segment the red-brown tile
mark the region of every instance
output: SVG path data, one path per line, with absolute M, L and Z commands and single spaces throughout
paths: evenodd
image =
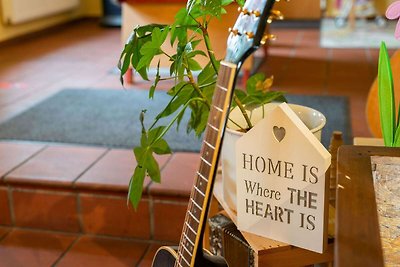
M 52 146 L 47 148 L 6 176 L 5 180 L 8 182 L 40 183 L 52 185 L 72 185 L 73 181 L 101 156 L 107 150 L 102 148 L 77 147 L 73 146 Z
M 276 79 L 274 83 L 274 89 L 277 90 L 283 91 L 287 93 L 298 94 L 312 94 L 314 95 L 323 94 L 325 90 L 325 79 L 322 77 L 315 77 L 285 76 L 280 79 Z
M 327 49 L 315 47 L 297 47 L 295 51 L 295 58 L 313 59 L 315 63 L 316 62 L 320 62 L 327 63 L 327 59 L 329 54 L 329 50 Z
M 130 179 L 136 166 L 136 162 L 132 151 L 130 150 L 115 149 L 110 151 L 83 175 L 75 182 L 76 187 L 81 188 L 103 189 L 125 191 L 127 192 Z M 170 156 L 156 156 L 161 170 L 162 169 Z
M 131 207 L 127 205 L 127 199 L 120 197 L 98 196 L 86 194 L 81 194 L 80 199 L 83 227 L 84 232 L 92 234 L 98 234 L 114 236 L 133 237 L 145 239 L 150 239 L 150 221 L 149 204 L 148 200 L 143 199 L 136 211 Z
M 2 240 L 11 229 L 12 228 L 4 227 L 0 226 L 0 241 Z
M 149 188 L 150 194 L 155 195 L 159 194 L 163 195 L 182 196 L 189 196 L 193 183 L 194 178 L 199 165 L 199 154 L 195 153 L 174 153 L 171 159 L 161 172 L 161 183 L 152 183 Z
M 77 198 L 75 194 L 63 192 L 38 190 L 14 190 L 12 194 L 13 204 L 15 219 L 15 226 L 24 227 L 71 232 L 80 232 L 80 227 L 77 214 Z
M 2 142 L 0 143 L 0 177 L 4 176 L 5 174 L 13 169 L 44 147 L 43 145 L 39 145 L 27 143 Z
M 56 261 L 71 244 L 75 240 L 75 236 L 43 232 L 19 230 L 12 230 L 0 243 L 0 267 L 11 267 L 26 266 L 35 267 L 52 266 Z
M 12 224 L 11 215 L 9 207 L 8 190 L 8 188 L 6 187 L 0 187 L 0 225 L 10 225 Z
M 354 62 L 367 63 L 368 61 L 368 55 L 366 50 L 364 49 L 332 49 L 332 60 L 337 61 Z
M 169 241 L 173 242 L 177 244 L 180 238 L 185 217 L 187 209 L 187 202 L 179 202 L 175 203 L 171 202 L 162 202 L 155 200 L 153 204 L 154 222 L 154 239 L 157 240 Z
M 157 251 L 160 247 L 160 245 L 152 244 L 148 249 L 146 252 L 146 253 L 138 266 L 139 267 L 152 267 L 153 259 Z
M 149 244 L 125 240 L 91 237 L 82 237 L 57 264 L 57 267 L 68 267 L 72 266 L 79 267 L 95 267 L 99 266 L 106 267 L 113 267 L 136 266 L 145 252 Z

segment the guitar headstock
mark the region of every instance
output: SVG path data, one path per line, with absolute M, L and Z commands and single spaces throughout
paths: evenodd
M 247 0 L 242 8 L 239 8 L 240 13 L 234 26 L 230 30 L 230 34 L 227 43 L 227 53 L 225 61 L 237 64 L 239 67 L 249 55 L 268 39 L 268 36 L 264 36 L 264 32 L 267 24 L 271 22 L 272 18 L 283 19 L 283 15 L 278 11 L 271 10 L 276 0 Z

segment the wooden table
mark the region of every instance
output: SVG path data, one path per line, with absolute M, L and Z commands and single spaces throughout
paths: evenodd
M 361 146 L 343 146 L 339 148 L 338 157 L 338 184 L 336 204 L 335 259 L 335 266 L 373 266 L 375 267 L 384 266 L 383 254 L 380 237 L 377 208 L 371 168 L 370 156 L 387 156 L 400 157 L 400 148 L 377 147 Z

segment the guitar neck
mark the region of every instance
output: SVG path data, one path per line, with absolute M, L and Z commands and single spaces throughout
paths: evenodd
M 193 266 L 196 254 L 201 246 L 201 237 L 205 227 L 205 222 L 211 197 L 214 179 L 216 174 L 218 161 L 223 137 L 233 93 L 233 89 L 237 70 L 237 65 L 227 62 L 221 62 L 217 81 L 216 90 L 214 94 L 201 151 L 201 155 L 200 162 L 190 197 L 178 251 L 178 258 L 175 265 L 180 267 Z

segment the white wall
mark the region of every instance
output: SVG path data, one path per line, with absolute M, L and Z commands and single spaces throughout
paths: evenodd
M 81 0 L 80 7 L 76 10 L 53 16 L 48 17 L 25 23 L 17 25 L 6 25 L 2 22 L 1 21 L 0 27 L 0 42 L 14 38 L 20 36 L 42 30 L 47 28 L 79 18 L 84 17 L 98 17 L 102 14 L 102 9 L 101 0 Z M 2 16 L 0 11 L 0 20 L 3 21 Z

